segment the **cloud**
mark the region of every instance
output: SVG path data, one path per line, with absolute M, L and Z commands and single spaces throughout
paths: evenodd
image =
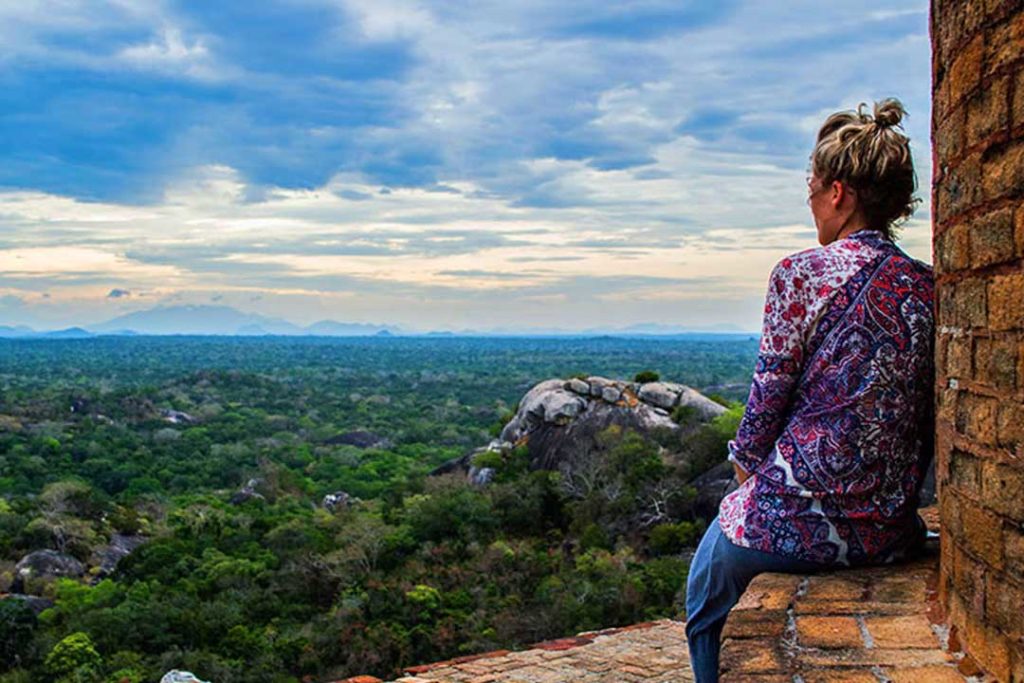
M 106 295 L 108 299 L 117 299 L 129 297 L 132 295 L 131 291 L 124 289 L 116 288 L 110 290 L 107 295 Z
M 260 296 L 260 305 L 311 316 L 325 313 L 318 301 L 353 304 L 361 292 L 381 310 L 403 310 L 414 319 L 431 308 L 399 306 L 398 297 L 440 296 L 454 316 L 500 308 L 499 295 L 546 302 L 559 311 L 597 296 L 640 297 L 630 303 L 684 301 L 701 287 L 755 300 L 772 259 L 813 242 L 802 181 L 814 132 L 829 112 L 895 94 L 907 104 L 920 179 L 929 178 L 929 64 L 926 3 L 871 0 L 861 5 L 653 0 L 618 3 L 483 0 L 463 6 L 432 0 L 286 0 L 257 3 L 175 4 L 170 2 L 46 0 L 0 7 L 1 135 L 8 143 L 0 153 L 0 276 L 36 305 L 40 288 L 52 289 L 54 306 L 100 298 L 129 281 L 135 294 L 118 305 L 131 307 L 165 297 Z M 926 203 L 904 239 L 915 255 L 929 258 Z M 659 284 L 592 279 L 643 271 Z

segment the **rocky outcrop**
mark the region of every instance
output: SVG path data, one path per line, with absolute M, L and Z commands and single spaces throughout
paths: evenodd
M 15 566 L 15 577 L 12 587 L 12 592 L 17 593 L 26 592 L 26 586 L 33 582 L 51 580 L 58 578 L 79 578 L 85 574 L 85 566 L 74 557 L 48 549 L 35 551 L 25 556 Z
M 257 491 L 257 488 L 265 483 L 262 478 L 251 478 L 244 486 L 232 495 L 229 501 L 232 505 L 239 505 L 253 499 L 260 500 L 266 499 L 262 494 Z
M 16 600 L 26 605 L 37 616 L 44 610 L 54 606 L 54 602 L 46 598 L 31 595 L 16 593 L 13 593 L 0 596 L 0 599 L 9 600 Z
M 187 671 L 171 670 L 164 675 L 160 680 L 160 683 L 210 683 L 200 679 L 192 673 Z
M 359 498 L 351 496 L 346 492 L 341 490 L 326 494 L 322 500 L 322 507 L 333 512 L 337 509 L 344 509 L 359 501 Z
M 135 535 L 128 535 L 115 533 L 111 536 L 110 543 L 105 547 L 94 552 L 91 560 L 98 579 L 111 575 L 121 560 L 130 554 L 147 540 L 145 536 Z
M 197 424 L 198 420 L 187 412 L 170 409 L 163 409 L 159 412 L 163 420 L 172 424 L 185 425 L 185 426 Z
M 566 463 L 573 463 L 600 449 L 599 434 L 613 425 L 651 435 L 658 429 L 676 433 L 682 428 L 672 418 L 672 411 L 685 406 L 701 421 L 707 421 L 725 412 L 725 408 L 686 385 L 666 382 L 637 383 L 597 376 L 583 378 L 550 379 L 533 386 L 522 398 L 515 414 L 503 429 L 498 439 L 462 457 L 446 463 L 434 470 L 433 474 L 465 471 L 476 484 L 488 483 L 494 471 L 486 467 L 478 468 L 473 464 L 476 457 L 483 453 L 508 450 L 524 444 L 528 448 L 531 468 L 556 470 Z

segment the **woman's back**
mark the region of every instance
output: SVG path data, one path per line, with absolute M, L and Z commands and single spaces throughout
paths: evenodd
M 720 521 L 727 537 L 736 545 L 817 562 L 852 564 L 889 560 L 915 536 L 917 495 L 930 458 L 933 315 L 933 288 L 931 268 L 909 257 L 877 231 L 863 230 L 827 246 L 807 250 L 784 259 L 774 268 L 767 297 L 762 342 L 747 410 L 735 440 L 730 443 L 730 457 L 753 476 L 723 502 Z

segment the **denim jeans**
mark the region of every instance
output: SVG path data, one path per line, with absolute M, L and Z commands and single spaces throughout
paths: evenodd
M 820 564 L 767 553 L 738 546 L 729 541 L 722 532 L 716 515 L 701 541 L 691 563 L 687 585 L 686 605 L 687 615 L 686 631 L 691 663 L 697 683 L 717 683 L 721 634 L 728 614 L 756 575 L 767 572 L 798 573 L 813 573 L 828 568 Z

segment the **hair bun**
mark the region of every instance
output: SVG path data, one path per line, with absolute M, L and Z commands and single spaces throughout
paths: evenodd
M 888 98 L 874 104 L 874 122 L 879 128 L 884 129 L 900 125 L 902 119 L 906 113 L 901 102 L 897 99 L 893 98 Z

